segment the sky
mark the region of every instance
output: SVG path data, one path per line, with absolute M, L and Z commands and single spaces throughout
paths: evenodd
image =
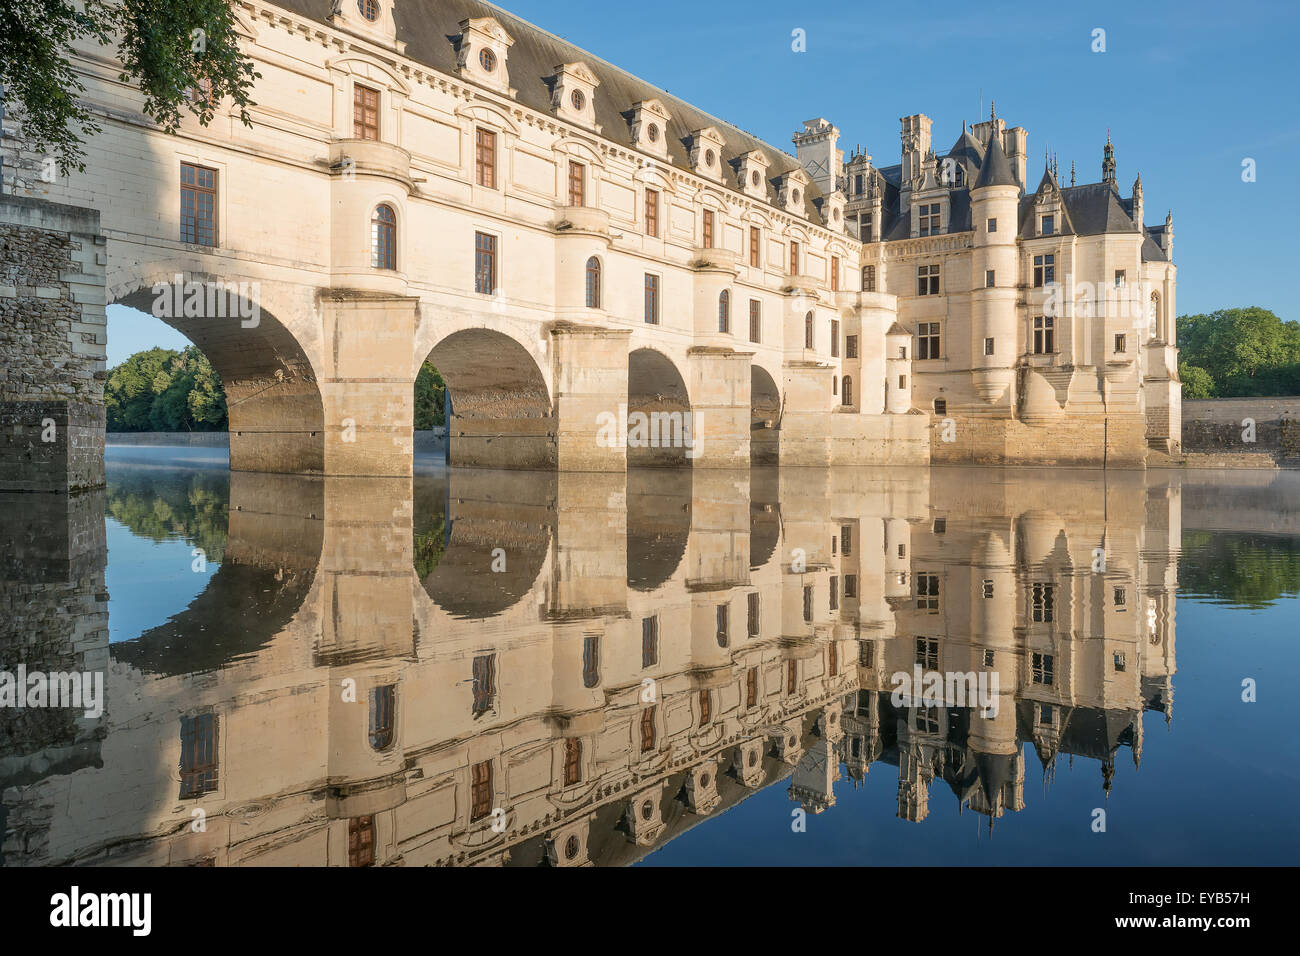
M 1056 153 L 1063 179 L 1073 159 L 1080 183 L 1099 181 L 1107 130 L 1115 146 L 1118 183 L 1126 197 L 1138 172 L 1142 173 L 1147 224 L 1158 224 L 1173 209 L 1179 315 L 1255 304 L 1288 319 L 1300 319 L 1300 298 L 1294 277 L 1300 178 L 1285 178 L 1300 146 L 1300 116 L 1293 76 L 1300 22 L 1300 4 L 1287 0 L 1272 2 L 1141 2 L 1074 4 L 979 4 L 967 11 L 958 5 L 826 1 L 809 10 L 796 3 L 755 0 L 740 6 L 666 0 L 647 5 L 597 0 L 508 0 L 504 8 L 790 153 L 792 135 L 807 118 L 826 117 L 841 130 L 840 148 L 864 147 L 879 167 L 899 163 L 899 117 L 920 112 L 934 120 L 934 148 L 941 156 L 959 137 L 962 123 L 986 120 L 991 98 L 1008 125 L 1027 128 L 1031 184 L 1041 177 L 1045 145 Z M 157 320 L 111 306 L 109 318 L 109 366 L 153 344 L 180 349 L 187 340 Z M 794 30 L 805 31 L 806 52 L 792 50 Z M 1243 161 L 1253 159 L 1254 181 L 1243 181 Z M 1104 30 L 1105 52 L 1093 52 L 1097 30 Z

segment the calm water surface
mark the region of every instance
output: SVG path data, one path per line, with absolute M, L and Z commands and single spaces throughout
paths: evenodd
M 102 673 L 107 703 L 100 717 L 66 709 L 0 709 L 3 864 L 282 865 L 1081 864 L 1293 864 L 1300 849 L 1296 728 L 1300 619 L 1300 473 L 937 469 L 540 475 L 451 470 L 421 462 L 414 481 L 233 474 L 212 450 L 110 449 L 107 491 L 75 499 L 0 495 L 0 667 Z M 894 694 L 897 674 L 923 678 L 915 694 Z M 948 686 L 925 695 L 927 674 Z

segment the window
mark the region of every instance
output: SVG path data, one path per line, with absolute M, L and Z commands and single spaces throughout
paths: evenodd
M 986 222 L 986 233 L 997 233 L 997 218 L 988 218 Z
M 857 575 L 853 574 L 846 574 L 844 578 L 843 597 L 848 599 L 857 597 Z
M 496 689 L 495 684 L 495 654 L 476 656 L 473 661 L 473 714 L 476 718 L 487 712 L 493 708 Z
M 1054 215 L 1043 215 L 1041 222 L 1041 235 L 1048 236 L 1055 234 Z
M 719 647 L 724 648 L 729 647 L 730 613 L 730 606 L 727 602 L 716 606 L 716 638 Z
M 348 867 L 368 867 L 374 864 L 375 857 L 374 852 L 375 837 L 374 818 L 372 814 L 348 819 Z
M 995 270 L 986 270 L 986 288 L 994 288 L 996 284 L 995 275 Z
M 761 306 L 759 300 L 751 299 L 749 305 L 749 340 L 754 343 L 761 343 L 762 339 L 762 329 Z
M 354 123 L 353 138 L 363 140 L 379 140 L 379 113 L 380 95 L 378 91 L 359 84 L 354 84 Z
M 582 740 L 576 737 L 565 738 L 565 753 L 563 775 L 563 785 L 567 787 L 575 785 L 581 782 Z
M 180 241 L 188 243 L 216 247 L 218 238 L 216 209 L 217 191 L 217 170 L 182 162 L 181 166 L 180 223 Z
M 828 672 L 830 677 L 834 677 L 838 676 L 838 647 L 833 639 L 828 645 L 827 649 L 828 663 Z
M 986 649 L 983 653 L 983 663 L 984 667 L 993 667 L 995 659 L 995 651 Z
M 797 689 L 797 662 L 793 660 L 787 661 L 786 688 L 787 695 L 792 695 L 796 693 Z
M 394 736 L 395 685 L 384 685 L 372 689 L 370 693 L 369 706 L 369 740 L 371 748 L 376 751 L 384 751 L 392 744 Z
M 924 734 L 939 734 L 939 709 L 935 707 L 924 707 L 915 709 L 915 731 Z
M 757 268 L 760 264 L 760 232 L 759 228 L 755 226 L 751 226 L 749 230 L 749 265 Z
M 798 275 L 800 271 L 800 245 L 797 241 L 791 240 L 789 244 L 789 274 L 794 275 Z
M 829 607 L 831 611 L 836 611 L 839 607 L 839 580 L 838 576 L 831 576 L 829 580 Z
M 710 209 L 703 210 L 702 233 L 702 244 L 704 249 L 712 249 L 714 242 L 714 211 Z
M 876 267 L 872 265 L 863 266 L 862 273 L 862 291 L 869 292 L 876 292 Z
M 853 402 L 853 389 L 852 378 L 849 376 L 844 376 L 842 383 L 842 406 L 852 406 Z
M 898 375 L 898 389 L 901 391 L 906 389 L 907 385 L 907 375 Z
M 1049 686 L 1053 684 L 1053 671 L 1054 661 L 1053 656 L 1034 652 L 1031 656 L 1031 663 L 1032 683 Z
M 655 749 L 656 741 L 656 732 L 655 721 L 657 705 L 653 705 L 642 710 L 640 723 L 641 737 L 641 753 L 649 753 Z
M 832 357 L 839 357 L 840 353 L 839 343 L 840 339 L 840 322 L 832 319 L 830 324 L 831 330 L 831 336 L 830 351 Z
M 1031 618 L 1034 623 L 1046 623 L 1054 621 L 1054 585 L 1043 583 L 1032 583 L 1031 588 Z
M 859 665 L 870 668 L 874 667 L 874 642 L 869 640 L 862 640 L 859 646 Z
M 873 214 L 868 214 L 861 217 L 861 241 L 866 242 L 874 242 Z
M 932 527 L 932 532 L 935 534 L 942 534 L 946 533 L 946 518 L 935 518 Z
M 831 261 L 831 266 L 830 283 L 832 292 L 838 292 L 840 287 L 840 279 L 841 261 L 839 256 L 832 256 Z
M 936 612 L 939 608 L 939 578 L 936 574 L 918 573 L 916 577 L 916 608 Z
M 576 207 L 585 206 L 585 167 L 581 163 L 570 161 L 568 165 L 568 205 Z
M 839 395 L 838 376 L 832 375 L 832 395 Z
M 812 312 L 808 312 L 805 317 L 805 348 L 810 350 L 815 348 L 815 335 L 814 316 Z
M 855 195 L 861 195 L 864 190 L 864 177 L 861 173 L 854 176 L 854 191 Z
M 849 359 L 858 359 L 858 335 L 848 335 L 845 339 L 845 356 Z
M 659 233 L 659 218 L 658 214 L 659 204 L 659 194 L 657 190 L 646 188 L 645 193 L 645 229 L 647 236 L 658 237 Z
M 476 181 L 478 185 L 489 188 L 496 188 L 495 174 L 496 164 L 496 151 L 497 133 L 477 127 L 475 149 Z
M 475 232 L 475 289 L 476 293 L 491 295 L 495 293 L 497 286 L 497 244 L 496 237 L 485 233 Z
M 752 667 L 748 669 L 746 679 L 746 708 L 752 708 L 757 705 L 758 691 L 758 667 Z
M 1113 656 L 1114 670 L 1117 672 L 1124 672 L 1126 669 L 1126 658 L 1124 653 L 1120 652 L 1116 652 Z
M 495 54 L 492 50 L 484 48 L 479 52 L 479 59 L 480 65 L 485 72 L 490 73 L 494 72 L 496 65 L 497 59 Z
M 384 204 L 377 206 L 372 217 L 371 228 L 371 267 L 377 269 L 396 270 L 396 216 L 391 206 Z
M 1116 334 L 1114 341 L 1114 351 L 1117 353 L 1126 353 L 1126 334 Z
M 1039 710 L 1039 724 L 1045 726 L 1052 726 L 1054 723 L 1054 706 L 1040 703 L 1038 710 Z
M 657 276 L 650 274 L 645 274 L 644 295 L 644 321 L 649 324 L 659 324 L 659 280 Z
M 1114 276 L 1114 282 L 1116 289 L 1124 285 L 1126 281 L 1126 270 L 1116 270 Z
M 1050 354 L 1055 352 L 1054 341 L 1054 316 L 1035 316 L 1033 320 L 1033 349 L 1035 354 Z
M 946 400 L 944 399 L 940 399 L 936 398 L 934 401 L 934 413 L 937 415 L 947 415 Z
M 1113 603 L 1117 611 L 1121 611 L 1126 610 L 1126 589 L 1121 587 L 1115 587 L 1113 590 Z
M 984 356 L 994 356 L 995 352 L 995 338 L 989 337 L 984 339 Z
M 708 690 L 701 690 L 698 695 L 699 705 L 699 714 L 698 727 L 706 727 L 711 721 L 711 698 Z
M 492 764 L 490 760 L 473 765 L 471 775 L 471 823 L 487 816 L 491 813 L 493 798 Z
M 378 0 L 358 0 L 357 6 L 363 18 L 369 22 L 374 22 L 378 19 L 380 10 Z
M 813 619 L 813 596 L 814 590 L 812 585 L 807 585 L 803 587 L 802 595 L 803 603 L 802 610 L 804 622 L 811 622 Z
M 584 637 L 583 654 L 583 683 L 585 688 L 593 688 L 598 685 L 600 678 L 600 635 L 588 635 Z
M 934 295 L 939 294 L 939 287 L 940 268 L 938 264 L 917 266 L 917 296 Z
M 939 669 L 939 640 L 930 638 L 918 637 L 915 641 L 915 663 L 925 669 L 931 671 Z
M 852 555 L 853 549 L 853 530 L 852 525 L 842 525 L 840 531 L 840 544 L 841 552 L 844 557 L 848 557 Z
M 570 96 L 570 101 L 572 108 L 576 111 L 581 112 L 585 109 L 586 103 L 586 95 L 580 90 L 573 90 Z
M 994 581 L 991 579 L 982 579 L 982 595 L 984 599 L 992 599 L 994 596 Z
M 587 260 L 585 273 L 586 279 L 586 308 L 599 309 L 601 305 L 601 263 L 597 256 L 592 256 Z
M 1050 254 L 1033 256 L 1033 286 L 1039 288 L 1054 282 L 1055 264 L 1055 256 Z
M 729 305 L 730 301 L 729 290 L 724 290 L 719 294 L 718 311 L 718 332 L 728 334 L 730 333 L 730 322 Z
M 218 789 L 218 716 L 212 712 L 181 718 L 180 725 L 181 750 L 180 761 L 180 799 L 194 798 Z
M 658 638 L 659 632 L 657 615 L 642 619 L 642 668 L 649 668 L 658 665 Z
M 922 204 L 918 207 L 919 215 L 919 236 L 927 236 L 940 233 L 940 203 Z
M 747 635 L 754 638 L 760 634 L 760 615 L 761 599 L 759 593 L 755 592 L 747 595 Z
M 918 344 L 916 354 L 918 360 L 936 359 L 940 358 L 940 324 L 936 322 L 918 323 Z
M 837 538 L 834 536 L 832 536 L 831 541 L 831 552 L 832 556 L 836 555 L 837 551 Z

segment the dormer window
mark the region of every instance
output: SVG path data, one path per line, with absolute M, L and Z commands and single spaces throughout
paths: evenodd
M 665 134 L 671 116 L 662 103 L 654 98 L 637 102 L 632 107 L 630 123 L 631 140 L 634 147 L 663 159 L 667 159 L 667 146 Z
M 573 62 L 556 66 L 551 82 L 551 107 L 559 118 L 599 131 L 595 118 L 594 94 L 599 82 L 593 72 L 583 62 Z
M 918 207 L 919 213 L 919 236 L 936 235 L 940 233 L 940 204 L 935 202 L 930 204 L 922 204 Z
M 489 49 L 482 49 L 479 54 L 479 63 L 485 73 L 493 73 L 496 68 L 497 59 L 495 53 Z
M 761 150 L 752 150 L 740 156 L 734 163 L 737 176 L 737 184 L 741 191 L 756 199 L 767 200 L 766 184 L 769 159 Z
M 362 17 L 367 21 L 373 23 L 378 20 L 380 13 L 380 9 L 378 0 L 358 0 L 357 6 Z
M 1054 215 L 1045 215 L 1042 217 L 1041 230 L 1041 235 L 1046 236 L 1052 236 L 1055 232 Z
M 510 88 L 506 57 L 514 41 L 494 17 L 479 17 L 462 20 L 459 24 L 461 32 L 456 41 L 457 51 L 457 71 L 461 77 L 488 86 L 512 97 L 516 92 Z
M 585 109 L 586 98 L 581 90 L 574 90 L 570 98 L 571 104 L 575 110 L 580 111 Z
M 751 172 L 751 186 L 755 188 L 759 187 L 761 184 L 761 179 L 760 174 L 756 171 Z
M 660 133 L 658 124 L 653 122 L 648 125 L 646 133 L 648 140 L 653 143 L 658 141 Z
M 724 141 L 720 133 L 714 127 L 706 127 L 692 132 L 690 156 L 691 165 L 696 173 L 714 180 L 721 179 L 721 169 L 719 158 Z

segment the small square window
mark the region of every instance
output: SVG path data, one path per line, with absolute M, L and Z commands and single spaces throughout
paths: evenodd
M 989 233 L 997 233 L 997 218 L 988 218 L 986 225 L 986 231 Z
M 1126 352 L 1126 334 L 1115 334 L 1115 346 L 1114 350 L 1117 354 Z
M 947 415 L 946 399 L 934 399 L 934 411 L 936 415 Z
M 985 667 L 993 667 L 995 660 L 995 652 L 991 650 L 985 650 L 983 656 L 983 662 Z

